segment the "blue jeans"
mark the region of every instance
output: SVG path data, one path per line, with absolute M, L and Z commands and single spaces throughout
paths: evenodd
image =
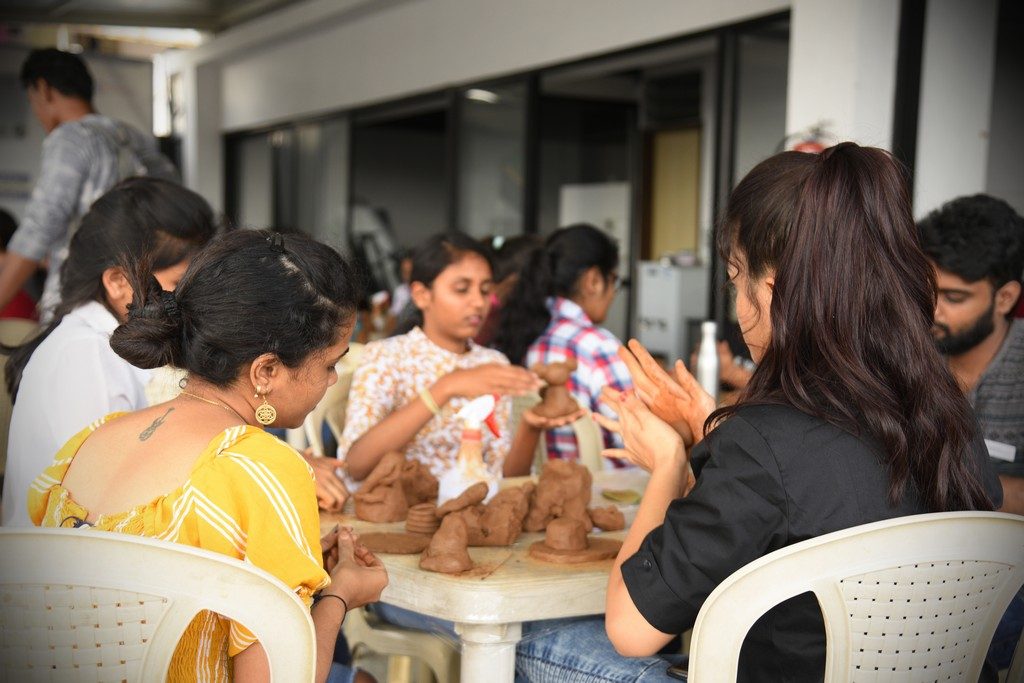
M 996 628 L 988 654 L 988 660 L 994 664 L 997 669 L 1001 670 L 1009 667 L 1016 646 L 1024 628 L 1024 587 L 1022 587 L 1010 602 L 1007 609 Z
M 347 666 L 335 662 L 332 665 L 325 683 L 353 683 L 355 676 L 355 670 Z
M 665 670 L 672 665 L 685 665 L 687 657 L 677 654 L 635 658 L 618 655 L 606 634 L 603 615 L 532 622 L 523 625 L 523 638 L 517 647 L 516 666 L 516 681 L 526 683 L 566 682 L 579 683 L 674 683 L 680 679 L 669 677 Z
M 665 674 L 670 665 L 686 663 L 686 657 L 682 655 L 663 655 L 641 658 L 623 657 L 615 651 L 605 632 L 603 615 L 577 618 L 549 620 L 524 623 L 522 640 L 517 647 L 516 664 L 516 680 L 523 683 L 567 682 L 580 683 L 665 683 L 679 681 Z M 372 606 L 372 612 L 385 621 L 399 626 L 433 633 L 457 641 L 453 623 L 384 603 L 377 603 Z

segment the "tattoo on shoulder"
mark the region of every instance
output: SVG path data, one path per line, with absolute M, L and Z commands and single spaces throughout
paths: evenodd
M 161 416 L 155 419 L 152 424 L 139 434 L 139 441 L 147 441 L 153 434 L 157 428 L 161 426 L 171 411 L 173 413 L 174 407 L 166 409 L 168 410 Z

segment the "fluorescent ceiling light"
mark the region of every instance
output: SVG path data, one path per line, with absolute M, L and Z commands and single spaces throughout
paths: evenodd
M 466 99 L 482 102 L 490 104 L 495 104 L 501 99 L 497 94 L 491 91 L 482 89 L 472 88 L 466 91 L 465 94 Z

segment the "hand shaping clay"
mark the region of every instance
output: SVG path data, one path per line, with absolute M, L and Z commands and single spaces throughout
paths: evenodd
M 449 514 L 480 503 L 486 498 L 489 490 L 487 483 L 483 482 L 477 482 L 463 491 L 459 496 L 450 500 L 438 508 L 435 513 L 438 518 L 442 518 Z
M 617 531 L 625 528 L 625 520 L 622 512 L 616 506 L 604 506 L 606 507 L 592 508 L 588 510 L 589 514 L 594 525 L 595 526 L 605 531 Z
M 536 364 L 530 369 L 548 385 L 542 390 L 542 402 L 532 409 L 534 413 L 549 418 L 558 418 L 575 412 L 579 407 L 566 386 L 573 372 L 578 367 L 575 358 L 562 362 L 557 362 L 546 364 Z
M 407 503 L 410 507 L 423 503 L 429 503 L 436 504 L 438 495 L 439 485 L 438 479 L 431 473 L 429 468 L 418 460 L 407 460 L 403 467 L 401 476 L 403 489 L 406 497 Z
M 404 520 L 408 509 L 401 479 L 405 458 L 401 452 L 391 452 L 386 454 L 370 474 L 354 497 L 355 501 L 355 513 L 358 518 L 367 521 L 381 523 L 394 522 Z
M 586 467 L 575 462 L 564 460 L 549 460 L 542 471 L 531 501 L 531 507 L 524 523 L 524 530 L 532 532 L 544 530 L 551 520 L 562 517 L 570 517 L 581 522 L 588 533 L 594 527 L 587 510 L 591 496 L 592 476 Z
M 544 561 L 563 564 L 602 560 L 614 557 L 622 545 L 620 541 L 601 538 L 589 538 L 583 524 L 576 518 L 563 517 L 551 521 L 547 526 L 545 540 L 532 544 L 529 551 L 531 557 Z
M 468 537 L 466 525 L 462 518 L 461 514 L 449 514 L 443 520 L 439 529 L 431 539 L 428 547 L 424 550 L 420 560 L 419 566 L 423 569 L 436 572 L 453 574 L 462 572 L 473 568 L 473 563 L 467 551 Z

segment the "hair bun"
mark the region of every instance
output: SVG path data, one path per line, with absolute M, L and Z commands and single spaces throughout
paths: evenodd
M 111 334 L 110 345 L 117 354 L 136 367 L 147 369 L 168 365 L 180 366 L 183 318 L 175 293 L 162 290 L 155 278 L 140 278 L 136 280 L 145 283 L 134 287 L 136 295 L 129 306 L 127 319 Z

